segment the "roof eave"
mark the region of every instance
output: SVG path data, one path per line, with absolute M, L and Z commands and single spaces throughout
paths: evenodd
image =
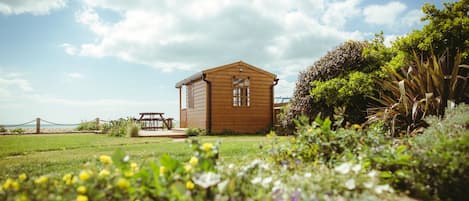
M 186 78 L 182 80 L 177 83 L 176 83 L 175 87 L 177 88 L 181 88 L 184 85 L 186 85 L 190 83 L 198 80 L 203 78 L 203 72 L 198 72 L 194 74 L 193 75 Z

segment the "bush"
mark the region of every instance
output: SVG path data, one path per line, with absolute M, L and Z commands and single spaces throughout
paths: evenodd
M 103 133 L 106 133 L 111 136 L 118 137 L 122 137 L 126 136 L 131 137 L 137 137 L 140 130 L 140 125 L 130 118 L 125 119 L 121 118 L 122 119 L 115 120 L 103 125 Z
M 2 125 L 0 125 L 0 132 L 7 132 L 8 130 Z
M 13 133 L 18 134 L 22 134 L 26 131 L 22 128 L 17 128 L 10 130 L 12 134 Z
M 81 122 L 75 129 L 79 131 L 85 131 L 98 130 L 102 129 L 97 125 L 96 121 L 87 121 L 85 122 Z
M 414 53 L 414 61 L 412 65 L 397 71 L 390 70 L 388 79 L 381 80 L 376 80 L 380 86 L 378 90 L 384 90 L 374 99 L 378 102 L 378 106 L 368 110 L 370 114 L 367 121 L 372 122 L 381 120 L 388 124 L 391 129 L 391 133 L 395 136 L 405 134 L 409 135 L 414 133 L 421 132 L 423 127 L 427 126 L 424 117 L 431 115 L 443 116 L 447 105 L 469 102 L 469 86 L 467 83 L 467 77 L 461 75 L 468 66 L 460 64 L 461 58 L 459 53 L 453 62 L 449 62 L 454 58 L 449 58 L 444 55 L 438 57 L 434 54 L 429 58 L 421 58 Z M 451 63 L 455 64 L 453 66 L 449 65 Z
M 197 128 L 188 128 L 185 130 L 185 134 L 188 136 L 202 136 L 207 134 L 205 129 Z

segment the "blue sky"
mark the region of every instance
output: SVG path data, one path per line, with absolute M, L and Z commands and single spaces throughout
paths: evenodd
M 298 73 L 314 63 L 320 56 L 346 40 L 370 40 L 375 32 L 384 31 L 388 43 L 397 37 L 422 27 L 420 7 L 426 2 L 441 6 L 439 1 L 376 1 L 358 0 L 332 1 L 321 0 L 301 1 L 214 1 L 210 0 L 192 1 L 170 0 L 166 1 L 88 0 L 69 1 L 65 0 L 0 0 L 0 124 L 22 123 L 38 117 L 61 123 L 75 123 L 96 118 L 109 119 L 131 116 L 137 116 L 139 112 L 164 112 L 170 117 L 178 118 L 178 92 L 174 87 L 175 83 L 200 70 L 242 60 L 253 65 L 263 68 L 278 75 L 280 81 L 275 90 L 276 96 L 291 96 Z

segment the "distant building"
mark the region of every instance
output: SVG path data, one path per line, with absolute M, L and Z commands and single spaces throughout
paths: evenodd
M 206 129 L 208 132 L 215 133 L 231 132 L 242 133 L 254 133 L 268 129 L 272 127 L 274 118 L 274 92 L 273 88 L 277 84 L 278 80 L 276 75 L 241 61 L 234 63 L 225 65 L 201 71 L 177 83 L 175 87 L 179 89 L 180 115 L 180 127 L 185 128 L 190 127 Z M 182 89 L 185 86 L 186 90 L 184 98 Z M 185 100 L 185 106 L 183 109 L 183 97 Z

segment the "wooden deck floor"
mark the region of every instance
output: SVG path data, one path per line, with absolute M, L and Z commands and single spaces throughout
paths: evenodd
M 139 133 L 139 137 L 162 137 L 179 138 L 187 138 L 187 136 L 185 133 L 185 129 L 183 128 L 174 128 L 171 130 L 155 130 L 157 131 L 141 130 Z

